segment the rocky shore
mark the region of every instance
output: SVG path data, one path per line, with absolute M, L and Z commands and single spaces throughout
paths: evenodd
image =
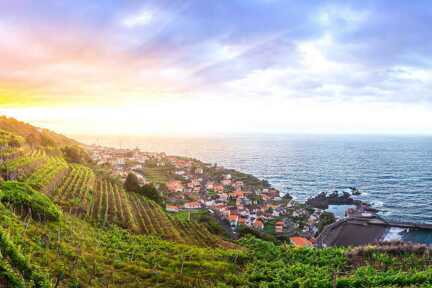
M 362 201 L 358 200 L 352 198 L 352 194 L 345 192 L 339 193 L 339 191 L 335 191 L 327 195 L 327 193 L 326 192 L 322 192 L 317 195 L 317 196 L 307 199 L 305 203 L 310 206 L 315 208 L 324 209 L 328 209 L 330 204 L 331 205 L 353 205 L 360 206 L 362 203 Z

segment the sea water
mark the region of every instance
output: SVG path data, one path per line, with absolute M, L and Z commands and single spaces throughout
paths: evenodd
M 406 136 L 314 135 L 253 135 L 251 136 L 242 136 L 179 138 L 132 136 L 80 136 L 75 138 L 89 144 L 95 144 L 133 148 L 138 147 L 145 151 L 164 152 L 173 155 L 189 156 L 211 163 L 215 163 L 249 173 L 268 181 L 284 193 L 288 193 L 300 201 L 304 200 L 323 191 L 328 192 L 345 190 L 349 187 L 356 187 L 363 193 L 359 198 L 370 203 L 375 207 L 381 210 L 381 214 L 386 217 L 408 221 L 427 222 L 432 223 L 432 136 Z

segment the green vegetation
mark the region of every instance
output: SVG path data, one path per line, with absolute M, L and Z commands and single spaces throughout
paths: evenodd
M 66 160 L 71 163 L 86 164 L 90 163 L 92 161 L 91 160 L 88 154 L 84 149 L 77 145 L 70 145 L 63 147 L 61 150 Z
M 14 134 L 16 136 L 22 137 L 31 147 L 50 146 L 55 146 L 60 147 L 68 145 L 74 145 L 78 144 L 77 142 L 64 136 L 48 130 L 46 129 L 41 129 L 15 119 L 2 116 L 0 116 L 0 129 Z
M 6 159 L 6 160 L 1 167 L 2 171 L 1 172 L 4 178 L 7 179 L 13 178 L 22 179 L 29 175 L 36 169 L 41 166 L 46 159 L 45 151 L 41 150 L 35 150 L 25 153 L 17 153 L 15 156 L 12 154 L 10 159 Z
M 47 288 L 51 286 L 46 276 L 37 271 L 29 262 L 27 258 L 20 252 L 18 247 L 10 240 L 3 229 L 0 229 L 0 250 L 1 254 L 0 267 L 0 279 L 6 280 L 6 286 L 21 287 L 34 287 Z
M 319 220 L 318 227 L 318 231 L 321 232 L 326 226 L 331 224 L 335 222 L 336 220 L 335 216 L 334 214 L 330 212 L 325 211 L 320 215 Z
M 171 213 L 175 218 L 181 221 L 187 221 L 190 219 L 198 220 L 199 219 L 203 216 L 206 215 L 208 215 L 208 212 L 206 210 L 202 209 L 198 209 L 194 210 L 189 210 L 187 211 L 185 210 L 173 213 Z
M 244 251 L 236 249 L 205 248 L 165 241 L 157 237 L 135 234 L 114 226 L 100 228 L 76 217 L 65 214 L 60 222 L 42 223 L 30 220 L 24 221 L 10 213 L 6 208 L 0 207 L 1 236 L 7 235 L 8 244 L 0 240 L 0 282 L 5 281 L 10 285 L 21 284 L 12 287 L 197 287 L 211 287 L 219 283 L 230 283 L 240 269 L 236 264 L 244 258 Z M 11 260 L 9 254 L 2 251 L 10 251 L 10 246 L 15 247 L 15 252 L 20 250 L 19 263 Z M 36 285 L 34 279 L 43 284 Z
M 90 209 L 92 199 L 92 192 L 95 181 L 95 175 L 91 169 L 85 166 L 77 164 L 69 164 L 70 169 L 68 175 L 63 180 L 60 186 L 49 195 L 68 212 L 77 216 L 84 216 Z
M 328 248 L 324 249 L 306 248 L 296 248 L 286 244 L 278 245 L 251 237 L 246 237 L 239 242 L 248 249 L 248 261 L 243 272 L 243 282 L 246 287 L 347 287 L 429 287 L 432 283 L 431 251 L 422 246 L 415 253 L 412 249 L 404 249 L 399 246 L 391 245 L 384 247 L 374 246 L 358 248 L 353 250 L 342 248 Z
M 207 189 L 207 195 L 211 197 L 214 196 L 218 195 L 217 194 L 213 189 Z
M 69 168 L 68 165 L 64 159 L 59 157 L 48 157 L 43 166 L 42 166 L 29 176 L 29 178 L 25 181 L 28 183 L 34 188 L 49 194 L 54 190 L 58 188 L 67 172 Z
M 5 147 L 3 146 L 14 147 L 19 147 L 24 144 L 25 140 L 23 137 L 19 136 L 14 134 L 0 129 L 0 146 Z
M 155 188 L 153 184 L 149 183 L 151 184 L 146 184 L 139 188 L 138 193 L 139 194 L 146 197 L 151 200 L 152 200 L 158 204 L 162 207 L 166 206 L 165 205 L 165 202 L 163 197 L 162 197 L 160 192 Z
M 133 173 L 129 173 L 125 181 L 124 185 L 124 189 L 129 192 L 138 192 L 140 188 L 139 180 L 138 180 L 137 176 Z
M 15 208 L 19 208 L 21 213 L 30 214 L 34 219 L 53 220 L 59 220 L 61 212 L 53 202 L 48 197 L 33 189 L 25 183 L 13 181 L 6 181 L 1 184 L 0 197 L 0 202 L 11 205 Z
M 3 162 L 1 169 L 4 180 L 0 184 L 0 287 L 59 287 L 267 287 L 301 287 L 306 288 L 325 287 L 432 287 L 432 250 L 426 246 L 395 243 L 353 248 L 296 248 L 283 242 L 278 245 L 272 237 L 243 226 L 239 230 L 240 240 L 234 243 L 221 239 L 224 233 L 221 225 L 206 210 L 168 214 L 154 200 L 159 201 L 154 187 L 148 186 L 127 192 L 119 182 L 99 167 L 89 167 L 78 150 L 63 147 L 77 144 L 60 135 L 9 119 L 0 117 L 0 155 Z M 171 170 L 170 166 L 157 167 L 149 163 L 145 170 L 150 179 L 165 182 Z M 256 179 L 233 172 L 233 177 L 251 183 Z M 329 214 L 320 219 L 323 224 L 333 221 Z M 271 224 L 265 229 L 273 229 Z
M 166 166 L 160 167 L 146 166 L 144 170 L 144 175 L 147 180 L 151 182 L 157 184 L 167 183 L 172 172 L 172 168 L 170 167 L 164 167 Z

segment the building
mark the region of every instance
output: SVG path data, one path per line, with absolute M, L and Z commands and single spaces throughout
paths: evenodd
M 170 181 L 166 184 L 167 188 L 170 192 L 182 192 L 184 188 L 182 182 L 177 180 L 173 180 L 171 181 Z
M 230 224 L 232 227 L 236 227 L 238 225 L 239 217 L 239 216 L 235 214 L 231 214 L 228 219 L 230 223 Z
M 275 233 L 283 233 L 284 226 L 284 222 L 282 221 L 277 221 L 275 224 Z
M 224 191 L 224 186 L 219 184 L 217 184 L 213 186 L 213 190 L 218 193 L 223 193 Z
M 295 236 L 294 237 L 290 237 L 290 240 L 292 244 L 296 247 L 312 247 L 313 245 L 313 243 L 309 240 L 303 237 Z
M 261 219 L 256 219 L 254 223 L 253 222 L 253 227 L 258 230 L 263 230 L 264 228 L 264 224 Z
M 167 205 L 166 207 L 166 211 L 171 212 L 177 212 L 179 211 L 179 207 L 176 205 Z
M 188 202 L 184 204 L 184 208 L 187 209 L 197 209 L 201 208 L 201 204 L 199 202 L 193 201 L 195 202 Z

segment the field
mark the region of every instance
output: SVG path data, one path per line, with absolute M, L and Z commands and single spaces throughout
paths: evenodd
M 242 287 L 329 287 L 430 287 L 432 283 L 431 252 L 423 247 L 383 246 L 352 249 L 330 248 L 326 249 L 296 248 L 289 245 L 278 245 L 251 237 L 242 238 L 238 244 L 244 248 L 231 249 L 205 248 L 163 240 L 154 236 L 134 234 L 117 227 L 97 227 L 80 218 L 66 214 L 58 221 L 45 223 L 16 216 L 0 203 L 0 249 L 2 253 L 0 260 L 0 283 L 14 283 L 15 287 L 37 287 L 30 283 L 38 282 L 38 287 Z
M 0 252 L 0 283 L 8 283 L 18 287 L 211 287 L 217 283 L 227 282 L 239 271 L 235 263 L 243 258 L 244 252 L 240 250 L 205 248 L 165 241 L 157 237 L 130 233 L 126 230 L 115 227 L 99 228 L 77 217 L 65 214 L 60 221 L 46 224 L 31 220 L 22 220 L 11 213 L 4 206 L 0 206 Z M 38 286 L 33 285 L 33 279 L 38 279 Z
M 27 183 L 33 188 L 46 194 L 66 212 L 103 226 L 116 224 L 133 232 L 144 234 L 155 235 L 163 239 L 184 243 L 189 243 L 201 246 L 222 247 L 233 245 L 210 233 L 205 225 L 193 222 L 188 223 L 179 221 L 175 218 L 170 216 L 156 203 L 138 194 L 127 192 L 112 179 L 105 177 L 97 177 L 91 169 L 83 165 L 67 163 L 63 158 L 55 156 L 49 156 L 42 150 L 31 150 L 16 158 L 7 160 L 6 165 L 9 175 L 16 173 L 16 178 Z
M 148 181 L 155 183 L 159 183 L 159 184 L 168 182 L 171 169 L 167 167 L 146 167 L 144 170 L 144 175 Z

